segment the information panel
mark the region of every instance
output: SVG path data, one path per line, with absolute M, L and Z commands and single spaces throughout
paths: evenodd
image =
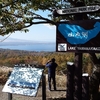
M 100 19 L 96 19 L 94 20 L 88 20 L 72 21 L 62 22 L 58 23 L 57 30 L 56 48 L 56 51 L 65 52 L 78 52 L 76 51 L 81 52 L 96 52 L 94 53 L 99 52 L 100 54 Z
M 37 68 L 32 68 L 18 67 L 14 67 L 14 69 L 5 85 L 2 91 L 5 92 L 18 94 L 30 96 L 36 96 L 38 89 L 41 78 L 42 77 L 43 69 Z

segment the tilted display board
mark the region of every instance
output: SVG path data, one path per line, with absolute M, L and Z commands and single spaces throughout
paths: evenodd
M 56 36 L 57 34 L 56 45 L 56 51 L 65 52 L 91 52 L 99 53 L 100 51 L 100 19 L 96 19 L 92 20 L 82 20 L 72 21 L 62 22 L 58 23 L 57 28 L 57 32 Z
M 43 69 L 37 68 L 29 68 L 25 67 L 27 68 L 23 67 L 14 67 L 14 69 L 5 85 L 2 91 L 5 92 L 18 94 L 30 96 L 36 96 L 38 89 L 41 78 L 42 77 Z

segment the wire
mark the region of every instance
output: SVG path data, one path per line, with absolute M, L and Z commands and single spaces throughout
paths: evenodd
M 1 42 L 2 42 L 8 38 L 12 33 L 11 32 L 8 36 L 1 40 L 0 41 Z

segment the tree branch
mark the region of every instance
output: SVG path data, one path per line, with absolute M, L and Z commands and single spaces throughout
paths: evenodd
M 93 63 L 96 64 L 98 63 L 98 60 L 95 53 L 89 53 L 90 55 L 90 57 Z

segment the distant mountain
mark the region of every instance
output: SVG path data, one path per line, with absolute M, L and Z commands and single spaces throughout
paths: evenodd
M 34 41 L 22 40 L 22 39 L 10 38 L 11 37 L 7 38 L 2 36 L 0 36 L 0 42 L 32 42 Z
M 36 44 L 40 43 L 39 44 L 41 43 L 44 44 L 51 43 L 49 44 L 54 44 L 54 42 L 51 42 L 39 41 L 25 40 L 13 38 L 8 37 L 10 38 L 6 38 L 6 36 L 0 36 L 0 46 L 11 45 L 23 45 Z

